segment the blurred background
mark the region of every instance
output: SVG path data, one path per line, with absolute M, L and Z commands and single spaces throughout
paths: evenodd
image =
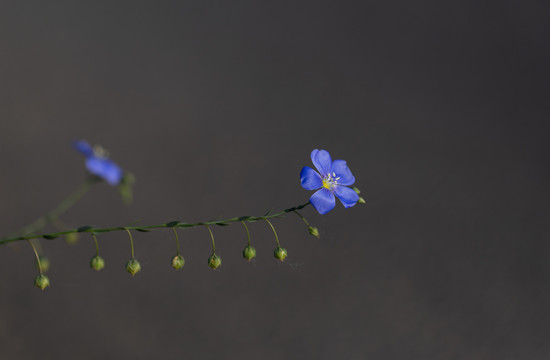
M 134 234 L 136 254 L 143 271 L 133 278 L 123 268 L 130 255 L 128 235 L 119 231 L 97 237 L 107 267 L 97 274 L 87 265 L 96 248 L 88 235 L 71 247 L 61 239 L 40 242 L 51 263 L 51 287 L 43 292 L 33 286 L 36 269 L 31 248 L 25 242 L 0 247 L 0 359 L 194 358 L 313 359 L 548 359 L 550 284 L 548 125 L 550 8 L 545 1 L 380 2 L 210 1 L 8 1 L 0 1 L 0 233 L 10 234 L 51 209 L 86 178 L 83 157 L 71 148 L 71 140 L 84 139 L 107 147 L 115 161 L 137 177 L 134 204 L 124 206 L 115 188 L 100 183 L 61 220 L 69 227 L 164 223 L 175 219 L 190 222 L 243 215 L 259 215 L 306 202 L 311 194 L 300 187 L 299 170 L 308 164 L 312 148 L 328 149 L 335 159 L 346 159 L 368 204 L 345 209 L 340 205 L 323 217 L 309 206 L 302 213 L 322 234 L 314 239 L 296 215 L 272 221 L 289 256 L 283 264 L 273 259 L 274 237 L 266 223 L 249 224 L 258 260 L 248 264 L 241 256 L 247 237 L 241 225 L 212 228 L 223 266 L 214 272 L 207 266 L 212 244 L 204 227 L 180 230 L 185 267 L 177 272 L 169 266 L 176 246 L 170 230 Z

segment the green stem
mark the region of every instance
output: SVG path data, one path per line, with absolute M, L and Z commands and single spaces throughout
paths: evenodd
M 94 176 L 89 178 L 83 183 L 72 193 L 53 209 L 30 224 L 24 227 L 17 232 L 8 236 L 11 238 L 19 235 L 24 236 L 32 234 L 58 219 L 59 217 L 77 203 L 89 190 L 93 184 L 97 183 L 100 179 Z
M 29 240 L 28 241 L 28 242 L 31 246 L 33 250 L 36 257 L 37 265 L 38 263 L 39 272 L 42 276 L 42 269 L 41 265 L 40 258 L 36 249 L 33 243 Z
M 145 232 L 155 229 L 172 227 L 177 228 L 183 228 L 199 226 L 214 225 L 218 225 L 222 226 L 231 224 L 231 223 L 244 221 L 248 222 L 252 222 L 274 218 L 279 218 L 289 213 L 303 208 L 310 204 L 309 202 L 298 206 L 292 207 L 270 215 L 256 216 L 243 216 L 230 218 L 223 220 L 200 222 L 195 223 L 175 222 L 170 222 L 156 225 L 140 226 L 126 226 L 106 228 L 97 228 L 88 226 L 84 226 L 80 228 L 53 233 L 39 234 L 9 238 L 0 240 L 0 245 L 12 242 L 32 239 L 44 237 L 44 238 L 53 239 L 60 236 L 69 234 L 82 232 L 93 233 L 103 233 L 117 231 L 126 231 L 133 230 Z
M 205 225 L 209 232 L 211 237 L 213 250 L 213 253 L 215 253 L 215 246 L 214 237 L 212 232 L 209 226 L 207 225 Z
M 94 240 L 96 249 L 96 256 L 99 256 L 99 251 L 98 242 L 96 237 L 94 233 L 91 234 Z
M 296 210 L 294 210 L 294 214 L 295 212 L 302 220 L 307 226 L 311 226 L 310 225 L 307 220 L 306 220 L 304 216 L 303 216 Z
M 245 228 L 247 234 L 248 242 L 249 247 L 250 245 L 250 236 L 248 228 L 245 223 L 244 221 L 241 221 L 242 224 Z
M 274 233 L 278 248 L 279 246 L 280 248 L 279 240 L 276 232 L 273 226 L 269 220 L 268 219 L 264 219 L 270 226 L 273 231 L 273 233 Z
M 176 228 L 173 228 L 174 233 L 176 238 L 177 250 L 177 255 L 180 255 L 180 245 L 179 238 L 177 233 Z
M 135 259 L 134 252 L 134 248 L 133 239 L 130 231 L 128 231 L 130 230 L 126 228 L 123 230 L 126 230 L 130 238 L 131 248 L 131 258 L 132 260 Z

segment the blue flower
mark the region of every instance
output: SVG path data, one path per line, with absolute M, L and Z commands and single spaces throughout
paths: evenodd
M 111 185 L 118 185 L 121 181 L 123 177 L 123 170 L 111 160 L 107 157 L 107 152 L 100 147 L 97 146 L 94 148 L 87 142 L 83 140 L 73 142 L 74 148 L 86 157 L 86 167 L 90 173 L 103 179 Z
M 310 201 L 314 208 L 321 214 L 325 214 L 332 210 L 335 206 L 335 196 L 339 198 L 345 208 L 353 207 L 360 198 L 356 191 L 348 187 L 354 184 L 355 179 L 344 160 L 332 160 L 328 151 L 315 149 L 311 154 L 311 159 L 318 172 L 307 166 L 302 169 L 300 175 L 302 187 L 307 190 L 318 190 L 310 197 Z

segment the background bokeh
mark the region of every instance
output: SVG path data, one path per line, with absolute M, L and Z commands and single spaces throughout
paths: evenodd
M 107 268 L 96 274 L 87 265 L 96 248 L 87 236 L 71 247 L 62 240 L 40 242 L 51 261 L 51 287 L 42 293 L 32 285 L 36 272 L 30 247 L 24 243 L 0 247 L 0 359 L 192 358 L 309 359 L 546 359 L 550 356 L 549 165 L 549 5 L 544 1 L 415 1 L 359 2 L 233 1 L 0 1 L 0 233 L 11 233 L 52 208 L 86 177 L 82 157 L 69 147 L 73 139 L 86 139 L 109 149 L 115 161 L 136 175 L 135 202 L 129 207 L 122 204 L 116 190 L 101 183 L 62 219 L 68 228 L 84 225 L 118 226 L 132 223 L 155 224 L 172 220 L 197 221 L 240 215 L 257 215 L 306 202 L 310 194 L 299 187 L 299 173 L 314 148 L 328 149 L 335 158 L 346 159 L 368 204 L 348 209 L 338 208 L 322 217 L 309 207 L 302 212 L 321 232 L 321 239 L 312 238 L 296 215 L 273 221 L 289 259 L 282 264 L 273 259 L 274 238 L 265 222 L 249 225 L 258 260 L 249 264 L 240 257 L 247 238 L 240 225 L 213 228 L 223 267 L 213 272 L 205 263 L 211 251 L 208 232 L 201 227 L 180 231 L 187 264 L 177 273 L 168 265 L 176 247 L 170 230 L 135 234 L 136 254 L 144 270 L 133 279 L 123 270 L 130 253 L 127 235 L 119 232 L 98 237 Z

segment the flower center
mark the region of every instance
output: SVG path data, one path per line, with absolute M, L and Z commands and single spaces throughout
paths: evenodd
M 94 156 L 98 158 L 105 158 L 103 159 L 109 158 L 109 152 L 105 149 L 99 145 L 95 145 L 93 149 Z
M 338 184 L 338 179 L 339 181 L 340 177 L 336 177 L 336 175 L 334 172 L 331 174 L 325 175 L 322 180 L 323 186 L 325 188 L 331 190 L 334 186 Z

